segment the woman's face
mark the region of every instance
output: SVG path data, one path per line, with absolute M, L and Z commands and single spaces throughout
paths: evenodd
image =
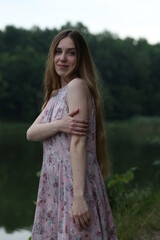
M 66 75 L 65 74 L 71 70 L 75 64 L 77 60 L 76 49 L 73 40 L 69 37 L 65 37 L 60 41 L 55 50 L 54 62 L 55 66 L 55 70 L 58 75 L 62 78 Z

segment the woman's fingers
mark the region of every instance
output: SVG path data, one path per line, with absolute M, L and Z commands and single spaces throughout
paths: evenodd
M 89 224 L 89 220 L 88 219 L 85 215 L 79 219 L 81 225 L 85 230 L 88 226 Z
M 80 120 L 76 119 L 73 119 L 74 123 L 75 123 L 85 126 L 89 125 L 89 121 L 87 120 L 82 120 L 78 119 Z
M 79 231 L 81 231 L 81 226 L 80 221 L 78 217 L 74 217 L 75 223 L 77 226 Z
M 72 214 L 72 219 L 73 223 L 75 223 L 75 219 L 73 215 Z
M 74 127 L 74 131 L 81 132 L 87 132 L 88 130 L 88 128 L 78 127 Z
M 78 128 L 87 129 L 89 128 L 89 123 L 83 123 L 74 121 L 73 123 L 72 121 L 72 127 Z
M 88 129 L 89 127 L 89 122 L 86 120 L 78 120 L 72 119 L 71 122 L 70 121 L 72 127 L 79 127 L 84 129 Z
M 87 211 L 86 216 L 88 221 L 90 221 L 91 217 L 90 218 L 90 213 L 91 212 Z
M 87 120 L 78 120 L 74 119 L 72 120 L 76 123 L 89 124 L 89 121 Z M 68 116 L 72 117 L 78 113 L 79 111 L 78 107 L 77 109 L 69 113 L 68 112 Z
M 63 123 L 63 130 L 64 132 L 76 135 L 77 135 L 77 132 L 79 136 L 87 135 L 86 134 L 89 128 L 89 121 L 87 120 L 83 120 L 75 119 L 72 117 L 71 117 L 73 114 L 73 112 L 72 112 L 64 118 Z M 78 110 L 74 111 L 75 112 L 79 111 Z
M 86 134 L 89 128 L 89 124 L 85 124 L 74 122 L 73 122 L 70 127 L 70 133 L 73 134 L 77 135 L 77 132 L 79 136 L 87 135 Z
M 90 222 L 90 211 L 87 203 L 85 197 L 77 196 L 75 196 L 74 199 L 72 209 L 72 215 L 75 220 L 75 224 L 76 224 L 79 230 L 84 229 L 86 229 L 88 226 Z
M 81 133 L 81 132 L 72 131 L 71 134 L 73 135 L 82 136 L 86 136 L 86 132 Z
M 81 136 L 85 136 L 87 134 L 88 130 L 89 129 L 78 128 L 74 128 L 71 130 L 71 134 Z
M 87 213 L 82 215 L 83 216 L 73 216 L 73 221 L 77 226 L 79 231 L 80 230 L 81 231 L 83 229 L 87 229 L 88 226 L 90 222 L 90 218 L 89 213 L 88 211 Z

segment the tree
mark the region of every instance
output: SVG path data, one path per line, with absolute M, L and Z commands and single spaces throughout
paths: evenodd
M 89 46 L 103 86 L 102 89 L 104 111 L 106 119 L 123 119 L 131 117 L 135 115 L 160 115 L 160 80 L 160 72 L 159 68 L 160 56 L 160 44 L 151 45 L 144 39 L 135 40 L 129 37 L 123 40 L 116 35 L 107 31 L 97 34 L 91 34 L 86 26 L 79 22 L 74 25 L 68 22 L 59 29 L 61 30 L 71 28 L 80 31 L 85 38 Z M 13 26 L 7 26 L 5 30 L 0 32 L 0 119 L 9 120 L 32 121 L 39 112 L 42 101 L 43 89 L 43 80 L 45 65 L 50 44 L 52 40 L 59 30 L 55 28 L 42 30 L 35 25 L 31 30 L 19 29 Z

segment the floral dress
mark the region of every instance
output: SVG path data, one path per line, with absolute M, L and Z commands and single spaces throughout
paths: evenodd
M 96 127 L 95 114 L 95 107 L 93 103 L 92 112 L 90 118 L 90 125 L 87 137 L 87 160 L 86 183 L 85 196 L 91 216 L 90 224 L 86 230 L 78 231 L 77 225 L 73 223 L 72 216 L 73 192 L 73 180 L 70 156 L 70 141 L 71 137 L 69 134 L 59 133 L 48 139 L 43 142 L 43 161 L 39 186 L 34 222 L 32 232 L 32 240 L 118 240 L 109 203 L 103 179 L 96 157 L 96 152 L 95 131 Z M 62 118 L 67 115 L 68 111 L 67 100 L 67 85 L 58 90 L 58 93 L 49 100 L 42 117 L 42 123 L 47 123 Z

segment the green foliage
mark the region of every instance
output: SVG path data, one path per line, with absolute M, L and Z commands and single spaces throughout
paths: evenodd
M 132 168 L 123 173 L 119 174 L 115 174 L 113 175 L 107 180 L 106 185 L 110 201 L 112 206 L 116 206 L 118 202 L 125 198 L 128 198 L 129 195 L 132 188 L 131 189 L 130 183 L 133 181 L 134 177 L 134 171 L 138 169 L 135 167 L 133 168 Z
M 85 25 L 79 22 L 74 25 L 68 22 L 59 29 L 48 29 L 42 30 L 37 27 L 33 27 L 30 31 L 12 26 L 7 26 L 5 30 L 0 32 L 0 97 L 1 105 L 0 112 L 1 120 L 7 120 L 32 121 L 39 112 L 42 103 L 43 87 L 43 81 L 45 64 L 50 44 L 54 36 L 61 30 L 68 28 L 72 28 L 81 32 L 87 41 L 102 80 L 103 85 L 102 92 L 103 96 L 104 112 L 105 118 L 110 119 L 126 119 L 135 115 L 148 115 L 146 116 L 160 115 L 160 84 L 159 80 L 160 76 L 159 66 L 160 56 L 160 44 L 151 45 L 144 39 L 135 40 L 131 38 L 127 38 L 122 40 L 117 36 L 107 31 L 97 34 L 91 34 Z
M 153 162 L 154 167 L 155 166 L 160 166 L 160 159 L 156 160 Z
M 149 236 L 146 238 L 142 238 L 142 239 L 146 239 L 148 240 L 152 238 L 148 237 L 151 235 L 149 234 L 156 230 L 157 229 L 159 225 L 160 216 L 156 213 L 160 211 L 159 205 L 160 197 L 160 196 L 159 192 L 155 191 L 152 187 L 146 187 L 142 189 L 136 188 L 132 188 L 132 189 L 129 194 L 118 202 L 116 207 L 113 208 L 113 212 L 119 238 L 120 239 L 127 240 L 132 239 L 130 240 L 141 239 L 141 238 L 138 237 L 147 236 L 145 235 Z
M 153 235 L 159 236 L 159 232 L 160 228 L 159 227 L 160 215 L 156 213 L 160 213 L 160 207 L 159 203 L 160 201 L 160 197 L 159 184 L 157 191 L 156 185 L 152 186 L 147 186 L 142 189 L 135 187 L 131 187 L 130 183 L 134 178 L 134 172 L 138 168 L 132 168 L 124 173 L 120 174 L 116 174 L 111 177 L 106 184 L 110 200 L 117 229 L 119 239 L 128 240 L 143 239 L 150 240 Z M 153 183 L 156 178 L 156 182 L 160 182 L 158 181 L 160 174 L 160 159 L 156 159 L 153 163 L 153 167 L 156 167 Z M 159 136 L 149 139 L 151 144 L 159 144 Z M 157 119 L 155 119 L 155 130 L 157 126 Z
M 151 186 L 140 188 L 131 186 L 131 183 L 134 178 L 134 173 L 137 168 L 132 168 L 121 174 L 116 174 L 111 177 L 106 183 L 107 190 L 109 197 L 116 225 L 119 238 L 125 240 L 130 240 L 139 239 L 139 236 L 151 236 L 154 229 L 158 228 L 158 223 L 160 220 L 160 216 L 156 214 L 160 209 L 159 205 L 160 197 L 159 191 L 155 191 L 157 190 Z M 160 164 L 159 160 L 154 162 L 154 165 L 158 165 Z M 150 239 L 149 237 L 145 238 L 145 237 L 141 239 Z
M 37 171 L 39 172 L 36 172 L 36 176 L 39 177 L 40 177 L 41 173 L 41 171 Z
M 122 185 L 121 186 L 125 184 L 127 184 L 134 179 L 134 176 L 133 169 L 137 169 L 135 168 L 132 169 L 127 171 L 127 172 L 120 174 L 115 174 L 114 177 L 111 178 L 107 184 L 107 186 L 109 189 L 113 187 L 114 185 L 114 187 L 118 185 Z
M 158 137 L 156 137 L 151 140 L 151 144 L 160 144 L 160 137 L 156 136 Z

